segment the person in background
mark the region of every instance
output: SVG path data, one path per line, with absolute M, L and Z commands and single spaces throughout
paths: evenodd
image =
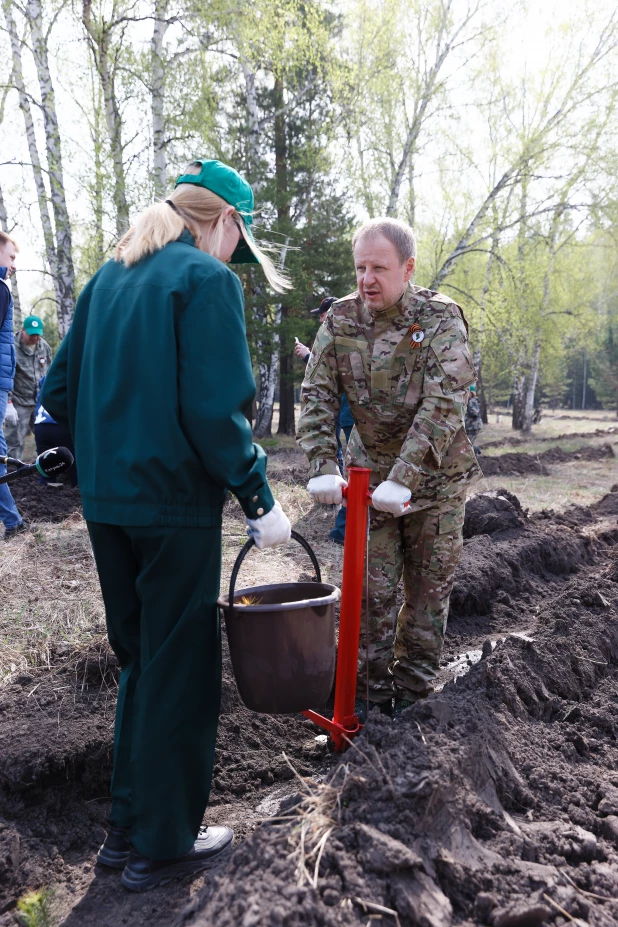
M 8 402 L 12 404 L 16 416 L 6 430 L 6 437 L 9 456 L 21 459 L 24 453 L 24 441 L 33 429 L 34 417 L 41 380 L 48 372 L 52 359 L 51 346 L 43 339 L 44 323 L 38 316 L 30 315 L 24 320 L 22 329 L 15 338 L 16 367 L 13 390 Z
M 469 389 L 469 397 L 465 417 L 465 431 L 473 447 L 475 453 L 478 457 L 482 452 L 476 444 L 476 439 L 483 427 L 480 404 L 479 400 L 476 394 L 476 385 L 472 384 Z
M 75 459 L 75 452 L 72 438 L 69 431 L 54 420 L 41 403 L 41 393 L 46 379 L 45 375 L 41 380 L 34 418 L 34 434 L 37 452 L 37 456 L 52 448 L 61 447 L 67 448 Z M 76 462 L 67 473 L 71 487 L 76 488 L 78 483 Z M 62 483 L 54 482 L 48 477 L 39 474 L 38 483 L 53 488 L 62 487 Z
M 13 326 L 13 298 L 7 281 L 17 268 L 15 263 L 18 250 L 16 242 L 0 230 L 0 421 L 5 423 L 4 428 L 10 427 L 17 415 L 13 406 L 9 404 L 9 396 L 14 384 L 15 364 L 15 356 Z M 26 529 L 7 484 L 0 484 L 0 519 L 5 527 L 5 541 L 9 540 Z M 7 457 L 7 446 L 4 433 L 0 426 L 0 457 Z M 2 463 L 0 467 L 0 476 L 6 473 L 6 465 Z
M 343 431 L 346 437 L 346 443 L 348 443 L 354 423 L 347 398 L 345 392 L 341 396 L 341 404 L 336 419 L 337 459 L 339 469 L 343 477 L 344 467 L 343 450 L 341 440 L 341 432 Z M 336 543 L 343 545 L 345 537 L 346 515 L 346 507 L 342 505 L 337 514 L 335 524 L 328 537 Z M 323 323 L 332 304 L 336 301 L 336 297 L 328 297 L 323 299 L 318 307 L 310 311 L 310 315 L 319 317 L 320 324 Z M 295 348 L 295 355 L 307 364 L 311 355 L 311 349 L 297 340 Z
M 255 444 L 244 412 L 255 397 L 255 383 L 247 341 L 242 285 L 227 263 L 260 264 L 272 289 L 281 293 L 291 285 L 252 236 L 254 201 L 251 186 L 232 168 L 214 159 L 191 161 L 165 201 L 148 206 L 120 241 L 115 254 L 84 287 L 77 302 L 74 319 L 48 374 L 41 397 L 43 406 L 73 437 L 78 462 L 82 504 L 100 580 L 110 642 L 122 666 L 116 714 L 110 829 L 96 861 L 122 871 L 122 886 L 138 893 L 211 866 L 232 848 L 233 831 L 222 824 L 201 829 L 212 779 L 221 690 L 221 637 L 217 600 L 220 588 L 223 508 L 229 490 L 235 494 L 244 512 L 250 534 L 260 550 L 288 542 L 292 526 L 268 486 L 264 449 Z

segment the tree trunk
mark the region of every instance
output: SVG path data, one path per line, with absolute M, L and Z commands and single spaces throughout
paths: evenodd
M 73 262 L 71 229 L 66 200 L 62 161 L 61 142 L 55 104 L 55 94 L 48 61 L 47 37 L 43 28 L 41 0 L 28 0 L 27 14 L 32 36 L 32 47 L 40 89 L 46 144 L 51 198 L 55 224 L 57 275 L 57 303 L 58 333 L 61 340 L 66 335 L 72 321 L 75 305 L 75 279 Z
M 126 195 L 126 182 L 123 157 L 124 149 L 122 138 L 122 122 L 115 90 L 115 75 L 111 62 L 110 47 L 112 26 L 102 21 L 96 25 L 93 21 L 91 0 L 83 0 L 83 11 L 82 20 L 90 40 L 92 52 L 101 83 L 105 107 L 105 116 L 111 152 L 114 181 L 113 199 L 116 215 L 116 231 L 119 239 L 129 227 L 129 210 Z
M 540 363 L 541 347 L 539 342 L 535 346 L 530 371 L 527 378 L 525 394 L 524 415 L 522 430 L 525 435 L 531 433 L 533 415 L 535 406 L 535 394 Z
M 246 60 L 242 59 L 240 63 L 245 83 L 245 93 L 247 110 L 248 126 L 247 153 L 248 169 L 253 191 L 257 197 L 263 184 L 259 176 L 260 154 L 259 144 L 260 140 L 259 117 L 256 86 L 256 74 Z
M 155 199 L 162 199 L 166 193 L 167 179 L 166 173 L 167 169 L 165 130 L 164 106 L 165 65 L 163 51 L 163 41 L 169 24 L 166 19 L 167 9 L 167 0 L 155 0 L 154 7 L 154 25 L 151 43 L 151 101 L 153 144 L 153 182 Z
M 520 370 L 515 374 L 513 388 L 512 428 L 518 430 L 522 430 L 524 426 L 525 416 L 525 407 L 527 383 L 527 377 L 525 373 Z
M 282 77 L 276 76 L 273 94 L 273 103 L 275 111 L 274 128 L 275 172 L 277 219 L 278 233 L 288 235 L 290 226 L 290 206 L 288 186 L 288 156 L 286 132 L 286 118 L 284 108 L 284 86 Z M 294 383 L 293 378 L 293 349 L 285 323 L 289 316 L 290 308 L 282 304 L 280 312 L 283 325 L 280 338 L 279 373 L 279 421 L 277 433 L 284 435 L 295 435 Z M 284 265 L 287 251 L 288 239 L 282 253 L 280 263 Z
M 14 273 L 10 285 L 14 303 L 13 314 L 13 319 L 15 332 L 22 328 L 22 313 L 16 276 Z M 8 223 L 8 216 L 1 186 L 0 187 L 0 228 L 7 234 L 11 234 Z
M 48 268 L 54 283 L 57 303 L 60 296 L 55 242 L 49 210 L 48 199 L 38 149 L 29 96 L 26 91 L 24 82 L 21 52 L 22 45 L 12 13 L 11 0 L 2 0 L 7 30 L 10 37 L 12 56 L 12 81 L 18 92 L 19 104 L 23 114 L 30 161 L 33 172 Z
M 274 318 L 271 351 L 268 360 L 259 362 L 258 367 L 260 380 L 259 385 L 259 404 L 254 431 L 255 436 L 259 438 L 270 437 L 272 433 L 272 422 L 275 392 L 279 369 L 279 327 L 281 319 L 281 307 L 278 305 Z

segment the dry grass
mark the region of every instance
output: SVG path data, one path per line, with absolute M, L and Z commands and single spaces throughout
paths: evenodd
M 74 517 L 59 525 L 39 524 L 33 532 L 23 535 L 0 547 L 0 684 L 30 667 L 51 667 L 59 658 L 81 648 L 104 632 L 104 612 L 91 550 L 85 524 L 81 518 Z

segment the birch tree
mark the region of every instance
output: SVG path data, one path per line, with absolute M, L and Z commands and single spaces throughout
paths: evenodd
M 56 109 L 56 98 L 50 68 L 47 42 L 49 32 L 44 26 L 41 0 L 27 0 L 26 15 L 31 32 L 33 57 L 35 62 L 40 92 L 45 135 L 51 203 L 54 217 L 56 252 L 56 280 L 58 329 L 59 337 L 63 338 L 71 325 L 75 304 L 75 277 L 73 264 L 71 226 L 67 204 L 62 157 L 62 147 Z
M 113 199 L 115 211 L 116 233 L 119 239 L 129 227 L 129 212 L 125 166 L 124 126 L 118 94 L 118 77 L 126 32 L 129 24 L 135 20 L 134 3 L 125 4 L 120 0 L 113 0 L 108 16 L 102 2 L 96 14 L 93 11 L 92 0 L 82 0 L 82 22 L 88 38 L 89 45 L 101 84 L 105 108 L 105 115 L 113 172 Z

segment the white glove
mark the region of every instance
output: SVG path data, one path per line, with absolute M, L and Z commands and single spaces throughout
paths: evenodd
M 341 504 L 343 499 L 342 488 L 347 487 L 347 483 L 339 474 L 327 474 L 311 478 L 307 486 L 307 490 L 315 501 L 324 504 Z
M 9 401 L 7 404 L 5 417 L 4 420 L 7 424 L 14 426 L 18 425 L 18 416 L 17 412 L 13 403 Z
M 395 516 L 405 515 L 409 508 L 407 504 L 411 498 L 411 491 L 405 486 L 393 480 L 386 480 L 378 485 L 378 487 L 373 491 L 371 503 L 376 510 L 389 513 Z
M 291 526 L 288 518 L 283 511 L 278 501 L 275 501 L 274 506 L 268 513 L 256 519 L 247 519 L 247 534 L 252 538 L 259 549 L 274 547 L 289 542 L 291 535 Z

